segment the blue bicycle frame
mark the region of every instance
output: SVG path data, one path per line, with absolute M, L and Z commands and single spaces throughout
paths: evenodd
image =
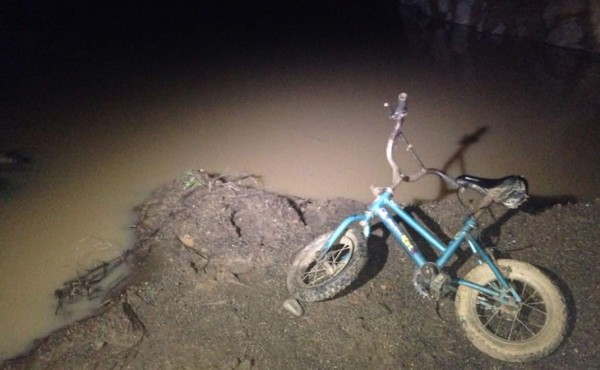
M 339 239 L 350 225 L 358 222 L 363 228 L 364 235 L 368 238 L 372 219 L 376 216 L 390 232 L 416 265 L 421 268 L 428 262 L 422 253 L 409 236 L 390 214 L 388 208 L 407 225 L 414 230 L 439 252 L 438 258 L 434 262 L 440 271 L 447 265 L 450 259 L 465 241 L 468 244 L 472 252 L 480 257 L 479 263 L 486 263 L 491 269 L 503 288 L 500 292 L 461 278 L 451 278 L 452 285 L 463 285 L 477 290 L 497 299 L 503 303 L 521 302 L 521 298 L 508 282 L 492 259 L 479 244 L 470 232 L 478 227 L 476 218 L 472 215 L 466 218 L 461 229 L 447 245 L 443 243 L 425 227 L 414 219 L 410 214 L 392 200 L 393 193 L 391 188 L 385 188 L 371 204 L 365 213 L 352 215 L 343 220 L 326 243 L 323 249 L 325 251 L 329 250 L 335 241 Z

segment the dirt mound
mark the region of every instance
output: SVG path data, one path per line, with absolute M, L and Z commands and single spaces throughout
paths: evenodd
M 534 199 L 519 212 L 498 213 L 484 225 L 482 239 L 497 246 L 496 254 L 531 262 L 540 267 L 556 280 L 567 298 L 571 310 L 568 337 L 553 355 L 532 364 L 520 365 L 500 363 L 478 352 L 465 338 L 454 317 L 454 306 L 451 298 L 433 302 L 420 296 L 412 286 L 413 267 L 388 234 L 376 226 L 369 242 L 371 258 L 361 277 L 348 293 L 331 301 L 303 305 L 305 314 L 297 318 L 281 307 L 289 296 L 285 284 L 289 260 L 295 251 L 335 225 L 349 214 L 364 211 L 364 204 L 344 199 L 318 201 L 279 195 L 243 185 L 250 177 L 227 178 L 195 171 L 157 190 L 140 208 L 134 282 L 107 303 L 102 313 L 52 334 L 30 356 L 4 363 L 6 369 L 99 368 L 167 369 L 173 368 L 232 369 L 436 368 L 531 368 L 556 369 L 595 366 L 600 360 L 597 350 L 600 323 L 597 315 L 600 253 L 595 245 L 600 238 L 600 202 L 562 205 L 555 200 Z M 412 212 L 443 238 L 454 234 L 466 211 L 453 198 L 411 207 Z M 447 227 L 437 228 L 434 221 L 443 220 Z

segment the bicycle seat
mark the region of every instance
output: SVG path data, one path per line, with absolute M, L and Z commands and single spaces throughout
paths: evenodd
M 502 178 L 496 179 L 483 178 L 469 175 L 461 175 L 456 178 L 456 182 L 461 186 L 469 187 L 469 184 L 486 189 L 490 189 L 500 185 L 504 182 L 514 177 L 521 177 L 519 176 L 507 176 Z
M 469 175 L 462 175 L 456 178 L 456 182 L 459 186 L 473 189 L 484 195 L 490 195 L 495 202 L 500 203 L 509 208 L 517 208 L 528 199 L 527 191 L 527 182 L 525 178 L 515 175 L 508 176 L 498 179 L 494 179 L 482 178 Z

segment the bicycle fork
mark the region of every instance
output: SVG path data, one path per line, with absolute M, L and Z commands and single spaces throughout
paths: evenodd
M 500 285 L 497 289 L 491 289 L 461 278 L 453 278 L 452 283 L 456 285 L 463 285 L 473 289 L 475 289 L 488 295 L 501 302 L 499 303 L 513 305 L 522 302 L 522 298 L 520 296 L 502 273 L 492 258 L 475 239 L 468 231 L 464 236 L 463 241 L 466 241 L 473 254 L 477 256 L 479 264 L 485 263 L 492 271 Z M 465 226 L 470 227 L 469 231 L 477 227 L 477 222 L 473 216 L 470 216 L 465 222 Z

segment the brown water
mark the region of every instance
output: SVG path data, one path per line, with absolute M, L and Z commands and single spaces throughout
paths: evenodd
M 132 233 L 127 227 L 135 222 L 133 209 L 155 188 L 192 168 L 229 173 L 245 172 L 262 176 L 264 186 L 270 190 L 307 197 L 346 197 L 370 201 L 369 185 L 387 185 L 392 177 L 383 153 L 391 125 L 381 104 L 403 91 L 409 94 L 409 116 L 404 130 L 428 167 L 443 167 L 455 176 L 463 172 L 486 177 L 521 174 L 529 179 L 531 193 L 541 196 L 566 196 L 589 199 L 600 196 L 599 156 L 600 65 L 579 54 L 509 41 L 493 44 L 493 40 L 477 41 L 463 29 L 406 29 L 408 39 L 402 48 L 389 49 L 387 43 L 351 48 L 337 47 L 330 52 L 305 55 L 301 53 L 269 53 L 245 60 L 223 59 L 222 64 L 208 68 L 200 59 L 187 65 L 151 70 L 152 79 L 128 79 L 96 93 L 71 93 L 63 100 L 1 112 L 3 134 L 1 144 L 26 152 L 33 160 L 28 171 L 3 173 L 0 226 L 0 360 L 20 353 L 34 339 L 88 312 L 85 307 L 68 318 L 54 315 L 54 290 L 95 262 L 114 257 L 132 244 Z M 433 199 L 439 194 L 440 182 L 431 178 L 399 189 L 397 196 L 400 200 Z M 460 146 L 461 138 L 480 133 L 471 145 Z

